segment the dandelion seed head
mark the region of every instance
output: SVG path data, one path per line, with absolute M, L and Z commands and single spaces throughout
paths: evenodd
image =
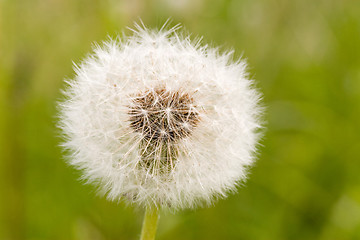
M 218 198 L 225 197 L 246 179 L 247 170 L 255 160 L 255 152 L 259 136 L 260 120 L 259 95 L 245 70 L 246 64 L 242 59 L 233 63 L 231 53 L 221 53 L 216 49 L 204 45 L 199 41 L 191 41 L 189 37 L 183 36 L 176 28 L 168 30 L 151 30 L 139 26 L 132 35 L 116 40 L 110 40 L 94 47 L 94 52 L 75 68 L 76 76 L 67 81 L 68 87 L 64 91 L 66 99 L 60 103 L 60 118 L 59 125 L 65 136 L 64 147 L 70 151 L 68 162 L 82 171 L 85 180 L 98 186 L 99 190 L 111 200 L 118 201 L 124 199 L 128 202 L 143 206 L 152 205 L 167 206 L 173 209 L 190 208 L 212 203 Z

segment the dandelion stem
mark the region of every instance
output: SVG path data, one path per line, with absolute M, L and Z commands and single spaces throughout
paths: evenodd
M 155 206 L 150 206 L 146 208 L 145 216 L 144 217 L 140 240 L 154 240 L 155 238 L 159 216 L 159 209 Z

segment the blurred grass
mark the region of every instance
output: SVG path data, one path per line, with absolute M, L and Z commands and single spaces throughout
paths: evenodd
M 163 213 L 159 226 L 158 239 L 261 239 L 265 240 L 298 239 L 342 240 L 360 239 L 360 137 L 360 2 L 348 0 L 339 1 L 281 0 L 222 0 L 218 1 L 192 0 L 115 1 L 25 0 L 2 0 L 0 4 L 0 204 L 0 239 L 12 240 L 23 239 L 137 239 L 140 233 L 141 211 L 106 201 L 96 196 L 91 186 L 84 186 L 76 180 L 80 174 L 64 164 L 55 127 L 56 105 L 64 77 L 73 77 L 72 61 L 79 62 L 90 50 L 93 42 L 106 39 L 107 34 L 114 36 L 141 18 L 148 27 L 160 27 L 170 16 L 175 24 L 179 22 L 195 35 L 203 35 L 206 43 L 235 48 L 237 57 L 244 53 L 248 60 L 251 74 L 264 94 L 264 103 L 267 107 L 267 128 L 260 157 L 247 184 L 239 193 L 219 202 L 212 208 L 181 212 L 177 214 Z

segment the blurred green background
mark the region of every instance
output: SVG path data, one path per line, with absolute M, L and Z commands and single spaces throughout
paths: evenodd
M 72 61 L 78 62 L 90 51 L 94 42 L 106 39 L 108 35 L 115 36 L 140 18 L 148 27 L 159 27 L 171 16 L 173 25 L 180 22 L 193 36 L 202 35 L 206 44 L 219 45 L 224 49 L 234 47 L 237 56 L 244 54 L 248 60 L 251 74 L 257 81 L 257 85 L 264 95 L 263 103 L 268 108 L 265 117 L 267 128 L 257 164 L 253 169 L 247 184 L 238 193 L 216 203 L 214 207 L 176 213 L 162 212 L 157 239 L 205 239 L 280 240 L 284 239 L 335 240 L 360 239 L 360 9 L 360 1 L 342 0 L 212 0 L 154 0 L 150 1 L 130 0 L 78 0 L 1 0 L 0 5 L 0 205 L 0 239 L 9 240 L 66 240 L 139 239 L 143 211 L 109 202 L 96 195 L 94 188 L 83 185 L 77 180 L 81 174 L 65 164 L 58 144 L 60 139 L 56 128 L 56 102 L 61 96 L 60 89 L 64 86 L 63 78 L 73 76 Z

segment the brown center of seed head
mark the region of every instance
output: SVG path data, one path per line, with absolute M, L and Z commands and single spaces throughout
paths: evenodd
M 181 91 L 168 90 L 164 87 L 159 87 L 157 88 L 141 92 L 133 96 L 132 104 L 129 106 L 130 126 L 137 132 L 141 133 L 145 140 L 149 140 L 169 142 L 174 142 L 185 137 L 189 136 L 198 123 L 199 121 L 199 114 L 194 104 L 194 100 L 188 93 Z

